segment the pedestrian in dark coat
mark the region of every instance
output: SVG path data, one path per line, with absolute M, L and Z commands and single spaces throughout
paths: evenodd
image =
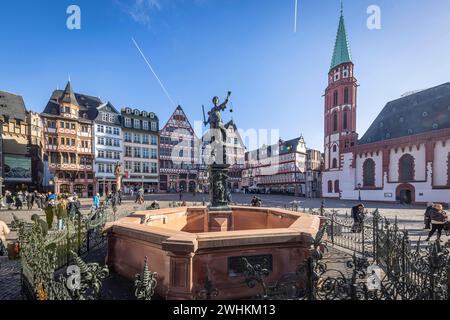
M 55 200 L 51 199 L 53 200 L 48 201 L 47 207 L 45 208 L 46 220 L 48 227 L 49 230 L 51 230 L 53 226 L 54 218 L 56 214 L 56 204 Z
M 69 200 L 68 208 L 70 219 L 73 220 L 79 216 L 80 215 L 80 211 L 81 205 L 79 199 L 78 201 L 78 197 L 75 196 Z
M 15 202 L 16 210 L 22 210 L 23 202 L 22 203 L 22 198 L 20 194 L 17 194 L 15 198 Z
M 432 211 L 430 211 L 430 213 L 432 228 L 426 241 L 430 241 L 431 237 L 437 232 L 437 240 L 440 241 L 441 239 L 442 231 L 448 221 L 448 217 L 447 213 L 443 210 L 443 206 L 440 204 L 435 204 Z
M 365 208 L 363 204 L 360 204 L 352 208 L 351 215 L 354 221 L 354 224 L 352 228 L 352 232 L 354 232 L 358 233 L 362 231 L 362 225 L 364 218 L 365 215 L 364 210 Z
M 42 199 L 40 194 L 36 192 L 35 197 L 34 196 L 36 204 L 39 209 L 42 209 Z
M 434 204 L 432 203 L 428 203 L 424 216 L 424 220 L 425 228 L 423 228 L 427 230 L 431 229 L 431 213 L 433 209 Z
M 14 199 L 12 193 L 8 191 L 6 191 L 5 195 L 6 201 L 6 205 L 8 210 L 12 210 L 12 208 L 10 207 L 12 207 L 14 203 Z
M 26 201 L 28 210 L 32 210 L 33 206 L 33 194 L 31 193 L 27 193 L 26 196 Z

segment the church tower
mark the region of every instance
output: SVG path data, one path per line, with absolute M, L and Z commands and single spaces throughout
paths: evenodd
M 356 126 L 357 86 L 357 81 L 354 75 L 354 65 L 352 61 L 344 20 L 342 9 L 331 65 L 328 76 L 328 86 L 325 91 L 325 106 L 324 110 L 325 118 L 325 139 L 324 143 L 325 161 L 325 171 L 341 171 L 341 157 L 342 153 L 355 145 L 357 141 Z

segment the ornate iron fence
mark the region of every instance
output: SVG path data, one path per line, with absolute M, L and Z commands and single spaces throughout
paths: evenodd
M 106 239 L 103 235 L 102 231 L 107 221 L 107 212 L 104 206 L 84 217 L 80 215 L 73 220 L 67 219 L 64 230 L 45 230 L 38 220 L 33 223 L 26 223 L 14 217 L 13 227 L 18 231 L 22 269 L 22 291 L 26 298 L 33 299 L 61 299 L 66 297 L 61 283 L 54 279 L 54 274 L 59 274 L 62 269 L 72 262 L 79 266 L 90 280 L 95 278 L 91 273 L 97 273 L 100 267 L 95 264 L 83 265 L 80 258 L 96 248 L 105 244 Z M 72 293 L 68 296 L 81 299 L 87 296 L 86 292 Z M 92 283 L 96 288 L 99 284 Z
M 258 265 L 254 266 L 247 262 L 246 284 L 252 288 L 259 284 L 262 293 L 257 296 L 263 299 L 329 300 L 449 300 L 450 274 L 450 241 L 443 246 L 440 241 L 421 247 L 420 242 L 414 247 L 410 243 L 407 231 L 399 229 L 396 220 L 393 224 L 384 219 L 375 210 L 370 219 L 365 220 L 360 229 L 355 230 L 353 222 L 347 218 L 337 217 L 335 212 L 329 213 L 321 212 L 327 219 L 312 245 L 310 257 L 292 273 L 283 276 L 274 284 L 267 284 L 265 279 L 268 274 Z M 337 268 L 328 268 L 328 264 L 322 260 L 328 244 L 335 244 L 353 251 L 353 256 L 344 265 Z

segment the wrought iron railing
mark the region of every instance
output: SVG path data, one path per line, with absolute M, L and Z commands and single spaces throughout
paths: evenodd
M 450 274 L 450 241 L 443 246 L 439 240 L 434 243 L 421 246 L 420 239 L 416 246 L 412 246 L 407 231 L 399 229 L 397 219 L 392 223 L 380 216 L 377 210 L 355 227 L 354 220 L 346 216 L 338 216 L 337 212 L 325 212 L 322 207 L 319 211 L 310 210 L 309 213 L 324 216 L 326 221 L 313 244 L 310 257 L 301 265 L 297 269 L 295 273 L 284 275 L 274 284 L 266 284 L 264 273 L 259 273 L 257 282 L 262 289 L 259 298 L 270 299 L 347 300 L 449 300 Z M 323 260 L 323 252 L 320 248 L 325 248 L 331 244 L 353 251 L 353 257 L 338 269 L 329 269 L 327 265 Z M 262 267 L 248 264 L 248 283 L 254 283 L 255 273 L 251 270 L 258 270 Z

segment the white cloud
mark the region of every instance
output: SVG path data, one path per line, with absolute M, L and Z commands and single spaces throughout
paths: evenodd
M 143 25 L 149 26 L 151 22 L 151 13 L 155 10 L 161 10 L 161 0 L 119 0 L 118 2 L 124 12 L 130 16 L 134 21 Z

